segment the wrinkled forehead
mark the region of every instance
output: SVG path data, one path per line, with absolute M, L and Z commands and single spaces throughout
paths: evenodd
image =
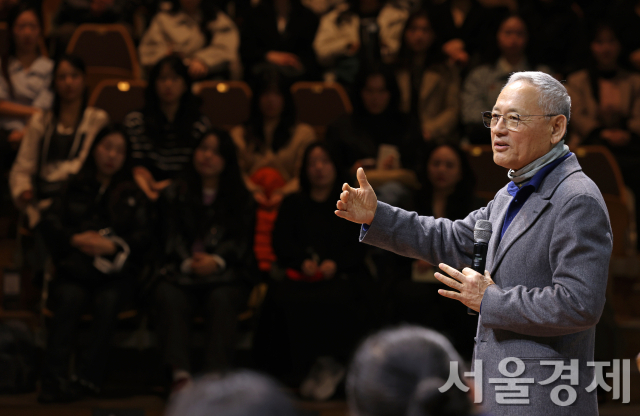
M 520 80 L 512 83 L 504 87 L 499 96 L 493 108 L 493 111 L 502 114 L 513 112 L 520 114 L 543 114 L 539 104 L 540 94 L 537 87 L 525 81 Z

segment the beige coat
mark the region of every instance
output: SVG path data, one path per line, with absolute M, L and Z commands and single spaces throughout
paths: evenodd
M 238 52 L 240 41 L 239 30 L 233 21 L 224 13 L 218 12 L 216 20 L 210 22 L 208 26 L 213 35 L 209 46 L 205 44 L 206 39 L 199 26 L 198 22 L 184 12 L 173 13 L 167 12 L 159 12 L 152 20 L 149 27 L 143 36 L 139 46 L 140 63 L 144 66 L 152 66 L 165 56 L 171 53 L 179 53 L 187 59 L 196 58 L 204 63 L 210 71 L 222 69 L 228 64 L 233 77 L 236 78 L 240 76 L 240 61 Z
M 584 140 L 594 129 L 604 127 L 599 119 L 599 106 L 594 98 L 587 70 L 581 70 L 568 77 L 566 86 L 571 98 L 572 109 L 570 125 L 580 141 Z M 612 80 L 619 88 L 621 96 L 621 115 L 627 119 L 627 129 L 636 134 L 640 135 L 640 75 L 621 70 L 618 76 Z
M 337 20 L 340 14 L 350 7 L 346 4 L 340 4 L 320 18 L 320 22 L 313 45 L 319 63 L 324 66 L 331 66 L 338 57 L 346 55 L 350 44 L 360 44 L 360 18 L 354 14 L 352 18 L 338 24 Z M 388 63 L 392 62 L 399 50 L 401 42 L 402 31 L 409 15 L 408 11 L 387 3 L 381 10 L 377 19 L 381 49 L 381 55 L 384 62 Z
M 293 129 L 292 137 L 289 143 L 286 147 L 280 149 L 275 153 L 270 149 L 263 153 L 257 152 L 246 140 L 246 129 L 242 126 L 237 126 L 229 132 L 238 150 L 239 163 L 242 171 L 245 177 L 249 177 L 262 167 L 271 167 L 277 170 L 283 177 L 288 182 L 282 192 L 287 193 L 295 192 L 298 187 L 299 170 L 302 164 L 302 159 L 304 152 L 308 146 L 316 140 L 315 130 L 309 125 L 302 123 L 297 123 Z M 250 188 L 252 184 L 248 184 Z
M 45 149 L 54 129 L 52 121 L 54 115 L 50 112 L 33 114 L 28 124 L 26 132 L 21 144 L 16 158 L 9 175 L 9 183 L 12 197 L 15 201 L 24 191 L 34 190 L 34 177 L 38 172 L 38 166 L 40 166 L 39 177 L 48 182 L 56 182 L 68 180 L 69 176 L 78 172 L 84 163 L 96 135 L 108 122 L 109 118 L 106 112 L 100 109 L 92 107 L 86 107 L 82 119 L 76 131 L 74 144 L 71 153 L 78 155 L 70 160 L 48 162 L 41 153 L 41 149 Z M 39 221 L 39 211 L 47 207 L 50 201 L 38 201 L 36 205 L 28 207 L 27 211 L 31 227 Z
M 459 92 L 460 88 L 458 75 L 454 72 L 447 73 L 428 70 L 423 73 L 420 89 L 419 106 L 418 111 L 422 132 L 430 135 L 433 140 L 444 141 L 455 140 L 454 133 L 457 125 L 460 108 Z M 397 70 L 396 75 L 400 92 L 400 111 L 407 113 L 411 111 L 411 77 L 408 70 Z

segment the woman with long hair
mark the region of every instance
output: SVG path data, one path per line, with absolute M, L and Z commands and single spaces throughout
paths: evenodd
M 633 191 L 637 199 L 640 194 L 640 180 L 636 170 L 640 159 L 640 75 L 625 70 L 619 65 L 621 45 L 613 26 L 607 22 L 600 22 L 592 27 L 590 39 L 591 54 L 588 68 L 571 74 L 567 79 L 567 89 L 571 97 L 572 107 L 572 120 L 568 143 L 573 148 L 582 144 L 596 144 L 606 146 L 613 154 L 619 166 L 626 185 Z M 640 219 L 640 210 L 636 209 L 636 224 Z
M 273 243 L 282 280 L 274 280 L 270 285 L 256 347 L 267 370 L 281 374 L 289 363 L 292 370 L 289 376 L 293 385 L 299 383 L 303 397 L 318 400 L 330 399 L 345 373 L 345 366 L 360 335 L 366 332 L 364 323 L 371 318 L 357 300 L 363 293 L 355 288 L 357 284 L 369 276 L 363 263 L 367 248 L 348 236 L 357 233 L 358 226 L 340 220 L 334 213 L 334 197 L 346 179 L 335 154 L 324 142 L 315 142 L 305 149 L 300 178 L 300 191 L 284 198 L 274 229 Z M 290 352 L 282 361 L 275 359 L 282 351 Z M 273 338 L 274 333 L 282 334 L 282 338 Z
M 154 16 L 140 42 L 139 49 L 141 65 L 150 68 L 164 57 L 176 53 L 182 57 L 192 79 L 199 79 L 212 76 L 238 79 L 241 75 L 239 54 L 240 34 L 233 20 L 219 9 L 214 1 L 192 0 L 173 0 L 167 3 L 167 7 Z
M 385 202 L 406 206 L 412 186 L 417 186 L 415 169 L 416 169 L 422 142 L 417 124 L 413 122 L 409 116 L 400 112 L 398 108 L 400 94 L 394 73 L 386 68 L 368 68 L 356 80 L 353 97 L 354 110 L 352 114 L 341 117 L 327 128 L 326 140 L 337 150 L 343 164 L 342 168 L 346 169 L 351 177 L 355 176 L 358 167 L 370 168 L 367 172 L 370 182 L 375 189 L 379 199 Z
M 461 96 L 462 104 L 462 110 L 461 115 L 467 137 L 472 144 L 490 144 L 490 136 L 481 120 L 480 113 L 492 109 L 509 75 L 515 72 L 535 70 L 550 73 L 552 69 L 543 65 L 537 65 L 528 58 L 527 54 L 529 35 L 527 26 L 523 17 L 517 14 L 507 14 L 500 22 L 492 53 L 487 54 L 487 63 L 479 66 L 471 71 L 465 80 Z
M 188 68 L 184 64 L 181 58 L 173 54 L 162 59 L 154 66 L 149 74 L 148 86 L 145 92 L 145 105 L 143 109 L 128 114 L 123 122 L 132 142 L 134 165 L 134 178 L 150 199 L 156 200 L 162 190 L 168 186 L 172 179 L 191 163 L 191 156 L 194 148 L 210 125 L 209 121 L 199 110 L 199 101 L 191 91 L 192 81 Z
M 7 48 L 2 57 L 0 66 L 2 77 L 0 77 L 0 127 L 7 136 L 6 140 L 15 150 L 26 133 L 26 123 L 29 118 L 39 111 L 46 111 L 52 106 L 53 94 L 50 88 L 54 62 L 41 54 L 41 22 L 38 9 L 28 3 L 22 3 L 10 9 L 7 21 Z
M 278 205 L 284 195 L 297 191 L 299 187 L 298 174 L 302 158 L 302 154 L 307 145 L 315 140 L 315 132 L 311 126 L 297 122 L 293 100 L 286 83 L 281 77 L 265 77 L 257 86 L 252 103 L 251 119 L 247 125 L 234 128 L 230 133 L 239 149 L 240 164 L 249 190 L 253 192 L 257 202 L 263 205 L 272 206 Z M 266 189 L 260 182 L 260 171 L 270 170 L 279 177 L 280 189 Z
M 419 121 L 424 141 L 443 142 L 453 142 L 457 141 L 456 129 L 458 120 L 459 107 L 459 78 L 457 72 L 446 66 L 442 54 L 437 48 L 436 35 L 433 29 L 430 17 L 426 10 L 420 9 L 410 15 L 402 33 L 402 41 L 396 64 L 396 75 L 401 94 L 400 103 L 400 108 L 402 112 L 410 114 Z
M 318 18 L 298 0 L 264 0 L 247 12 L 242 30 L 241 51 L 245 70 L 246 78 L 257 79 L 273 71 L 277 72 L 282 76 L 292 79 L 315 79 L 318 75 L 316 59 L 312 46 L 313 39 L 318 27 Z
M 256 252 L 261 270 L 268 271 L 274 258 L 271 242 L 271 235 L 278 208 L 283 198 L 299 189 L 299 171 L 304 150 L 316 137 L 314 129 L 309 125 L 297 121 L 293 101 L 287 83 L 281 76 L 264 76 L 254 89 L 251 118 L 247 125 L 233 128 L 230 133 L 238 149 L 240 164 L 247 188 L 251 191 L 258 206 L 258 221 L 256 229 Z
M 234 145 L 227 132 L 209 129 L 196 144 L 190 165 L 165 191 L 161 202 L 162 220 L 165 225 L 164 248 L 159 271 L 161 279 L 155 294 L 160 339 L 164 354 L 164 362 L 171 372 L 173 392 L 179 390 L 191 383 L 193 371 L 190 358 L 190 329 L 197 310 L 205 320 L 205 371 L 222 371 L 232 367 L 236 338 L 237 316 L 242 310 L 255 278 L 252 247 L 255 210 L 251 194 L 246 190 L 238 164 Z
M 108 115 L 103 110 L 87 106 L 86 77 L 85 65 L 81 59 L 74 56 L 65 55 L 58 59 L 54 68 L 53 84 L 54 96 L 53 105 L 50 111 L 36 113 L 30 121 L 9 177 L 12 196 L 16 205 L 28 213 L 30 227 L 35 226 L 39 220 L 40 212 L 50 204 L 50 198 L 57 196 L 70 175 L 77 173 L 83 165 L 98 131 L 108 123 Z
M 437 330 L 447 335 L 460 353 L 466 358 L 470 358 L 473 347 L 473 337 L 478 321 L 467 315 L 465 309 L 451 303 L 437 294 L 437 289 L 445 287 L 432 276 L 439 268 L 422 260 L 413 260 L 411 279 L 398 279 L 393 283 L 392 322 L 405 322 L 426 326 Z M 420 190 L 414 193 L 415 211 L 420 215 L 456 220 L 465 218 L 471 212 L 485 205 L 484 201 L 474 195 L 475 178 L 465 153 L 458 146 L 443 144 L 431 148 L 426 154 L 419 170 L 418 177 L 422 186 Z M 450 319 L 459 319 L 459 323 L 454 326 L 450 325 Z M 447 315 L 448 320 L 444 321 L 438 317 Z
M 148 200 L 135 183 L 131 174 L 131 146 L 122 129 L 109 125 L 97 134 L 85 163 L 79 173 L 71 178 L 61 196 L 56 198 L 52 207 L 45 212 L 38 228 L 46 243 L 55 266 L 55 276 L 49 288 L 48 306 L 54 315 L 51 322 L 42 378 L 42 387 L 38 400 L 43 403 L 70 401 L 83 394 L 98 394 L 107 369 L 109 346 L 118 314 L 132 294 L 135 280 L 141 269 L 141 257 L 150 239 L 151 218 Z M 81 315 L 88 311 L 93 315 L 89 346 L 78 357 L 75 376 L 71 377 L 68 372 Z

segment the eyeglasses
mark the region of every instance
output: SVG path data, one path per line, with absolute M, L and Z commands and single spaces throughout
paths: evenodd
M 498 123 L 500 118 L 502 117 L 504 121 L 506 128 L 511 131 L 517 131 L 521 120 L 521 118 L 530 117 L 550 117 L 555 116 L 558 114 L 535 115 L 522 115 L 515 113 L 508 113 L 503 115 L 487 111 L 482 113 L 483 123 L 485 127 L 490 128 L 495 127 Z

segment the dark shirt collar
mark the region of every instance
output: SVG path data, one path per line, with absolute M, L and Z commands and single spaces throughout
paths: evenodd
M 517 192 L 521 189 L 528 187 L 533 187 L 530 193 L 536 192 L 544 179 L 548 174 L 550 172 L 563 161 L 574 153 L 570 152 L 565 155 L 559 158 L 545 166 L 541 169 L 525 184 L 520 189 L 513 181 L 509 182 L 507 189 L 510 195 L 515 197 Z

